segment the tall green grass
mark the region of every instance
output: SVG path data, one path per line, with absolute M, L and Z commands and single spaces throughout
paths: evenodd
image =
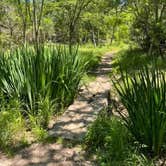
M 79 54 L 77 49 L 73 49 L 71 53 L 66 47 L 42 46 L 37 52 L 32 46 L 20 48 L 3 53 L 0 53 L 0 147 L 6 151 L 10 151 L 15 145 L 20 144 L 25 141 L 29 142 L 29 140 L 25 140 L 24 136 L 30 136 L 31 138 L 30 142 L 35 140 L 42 141 L 47 137 L 47 130 L 51 116 L 71 104 L 76 96 L 80 81 L 84 75 L 88 67 L 89 60 L 80 54 Z
M 16 148 L 19 144 L 22 145 L 26 143 L 25 140 L 25 132 L 26 130 L 25 123 L 26 125 L 25 120 L 22 114 L 22 112 L 21 103 L 17 100 L 13 99 L 9 101 L 2 100 L 0 106 L 0 149 L 6 152 L 6 153 L 10 153 L 10 151 L 12 148 Z
M 161 151 L 162 148 L 165 143 L 166 129 L 166 80 L 165 73 L 160 70 L 156 68 L 149 69 L 146 67 L 142 67 L 139 71 L 131 76 L 127 72 L 123 73 L 121 70 L 121 81 L 114 82 L 114 85 L 121 99 L 121 101 L 127 110 L 127 114 L 125 115 L 121 114 L 124 121 L 129 130 L 133 135 L 138 142 L 145 147 L 154 155 L 158 155 Z
M 76 94 L 78 87 L 80 81 L 85 71 L 87 63 L 84 60 L 78 53 L 75 49 L 71 54 L 66 48 L 58 47 L 50 47 L 41 47 L 37 53 L 34 48 L 30 47 L 26 47 L 22 48 L 6 53 L 0 53 L 0 89 L 7 98 L 18 98 L 22 101 L 27 104 L 30 109 L 35 109 L 39 99 L 47 97 L 51 100 L 55 100 L 60 105 L 68 106 L 73 100 Z
M 153 166 L 153 165 L 152 161 L 145 157 L 144 155 L 139 152 L 137 146 L 135 146 L 133 137 L 129 131 L 125 126 L 122 120 L 119 118 L 112 116 L 107 116 L 109 115 L 105 112 L 107 111 L 102 111 L 98 116 L 97 118 L 90 127 L 85 138 L 85 146 L 86 150 L 89 150 L 89 152 L 93 157 L 94 153 L 96 157 L 96 165 L 107 166 Z

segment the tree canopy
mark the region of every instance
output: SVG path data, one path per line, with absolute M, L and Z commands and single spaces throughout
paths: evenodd
M 23 43 L 33 43 L 46 42 L 66 44 L 72 45 L 73 44 L 78 44 L 93 43 L 95 46 L 107 43 L 111 44 L 114 42 L 127 42 L 132 41 L 150 54 L 157 53 L 162 56 L 165 52 L 166 30 L 166 4 L 165 0 L 64 0 L 14 0 L 2 0 L 0 3 L 0 42 L 2 47 L 13 47 Z

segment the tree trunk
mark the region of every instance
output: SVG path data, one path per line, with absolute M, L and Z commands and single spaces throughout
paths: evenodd
M 94 29 L 92 27 L 92 40 L 95 47 L 97 46 L 96 42 Z
M 74 37 L 74 28 L 76 28 L 72 25 L 70 25 L 69 28 L 69 52 L 72 53 L 72 47 L 74 43 L 74 40 L 73 42 L 74 39 L 73 40 Z

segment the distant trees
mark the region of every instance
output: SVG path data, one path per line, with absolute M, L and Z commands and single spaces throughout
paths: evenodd
M 22 32 L 23 42 L 25 45 L 26 41 L 26 36 L 27 26 L 28 22 L 27 24 L 28 18 L 28 12 L 29 4 L 27 3 L 30 3 L 26 0 L 24 0 L 24 4 L 21 0 L 14 0 L 17 2 L 14 2 L 18 5 L 16 5 L 18 10 L 18 13 L 22 23 L 22 24 L 21 28 L 22 26 Z
M 96 46 L 103 43 L 107 43 L 111 44 L 115 41 L 122 42 L 128 42 L 130 38 L 135 42 L 150 55 L 154 53 L 163 56 L 166 49 L 166 1 L 164 0 L 64 0 L 57 1 L 53 0 L 49 1 L 43 0 L 1 0 L 0 5 L 0 43 L 2 47 L 13 47 L 22 43 L 34 43 L 38 47 L 39 43 L 49 41 L 58 43 L 69 44 L 70 48 L 74 44 L 79 43 L 81 44 L 91 42 Z
M 18 18 L 16 12 L 15 14 L 15 9 L 13 5 L 8 1 L 2 0 L 0 3 L 0 46 L 3 47 L 8 46 L 6 47 L 11 47 L 14 40 L 16 44 L 19 39 L 19 33 L 16 37 L 16 33 L 18 30 Z
M 44 41 L 57 42 L 71 45 L 78 43 L 83 43 L 92 42 L 96 46 L 101 43 L 105 43 L 109 41 L 111 43 L 115 40 L 121 40 L 118 33 L 123 33 L 123 35 L 129 36 L 127 31 L 128 28 L 126 23 L 130 20 L 127 18 L 122 10 L 124 1 L 123 3 L 119 0 L 118 1 L 112 0 L 72 0 L 50 1 L 40 0 L 2 0 L 0 10 L 1 10 L 0 19 L 0 32 L 1 34 L 0 39 L 2 43 L 5 42 L 4 38 L 10 40 L 10 45 L 14 46 L 15 44 L 26 43 L 39 43 Z M 11 23 L 7 24 L 7 19 Z M 7 36 L 3 37 L 5 33 Z M 11 10 L 7 10 L 8 7 Z
M 40 29 L 43 13 L 44 4 L 45 0 L 39 0 L 41 1 L 36 0 L 28 1 L 30 0 L 25 0 L 23 1 L 19 0 L 15 0 L 16 2 L 16 6 L 18 10 L 18 13 L 21 19 L 22 23 L 22 29 L 23 39 L 23 43 L 26 43 L 26 34 L 28 22 L 31 23 L 32 29 L 33 38 L 33 42 L 35 45 L 37 49 L 40 42 Z
M 123 38 L 127 39 L 129 35 L 128 34 L 129 27 L 131 23 L 130 18 L 126 16 L 125 10 L 127 10 L 127 6 L 125 6 L 125 1 L 115 0 L 95 0 L 88 8 L 86 12 L 83 15 L 82 20 L 81 18 L 82 28 L 82 42 L 85 43 L 88 41 L 90 41 L 96 46 L 103 43 L 107 43 L 112 44 L 114 40 L 115 41 L 119 41 L 125 39 Z M 120 39 L 118 34 L 124 31 L 125 31 L 126 35 L 125 37 Z
M 164 0 L 148 0 L 150 1 L 144 0 L 133 0 L 131 1 L 132 11 L 135 17 L 133 24 L 132 31 L 132 39 L 138 43 L 144 50 L 149 52 L 149 56 L 150 55 L 154 53 L 159 55 L 163 57 L 163 55 L 166 49 L 166 1 Z

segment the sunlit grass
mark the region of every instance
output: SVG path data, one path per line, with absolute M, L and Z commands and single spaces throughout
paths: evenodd
M 126 71 L 133 73 L 131 72 L 136 72 L 138 70 L 142 67 L 146 65 L 148 65 L 150 67 L 155 63 L 157 67 L 163 70 L 166 70 L 166 66 L 165 59 L 161 59 L 161 57 L 155 56 L 150 56 L 146 53 L 140 49 L 136 48 L 131 48 L 125 47 L 127 48 L 123 48 L 117 52 L 113 58 L 112 62 L 113 72 L 114 72 L 118 74 L 119 72 L 120 67 L 122 68 L 120 69 Z

